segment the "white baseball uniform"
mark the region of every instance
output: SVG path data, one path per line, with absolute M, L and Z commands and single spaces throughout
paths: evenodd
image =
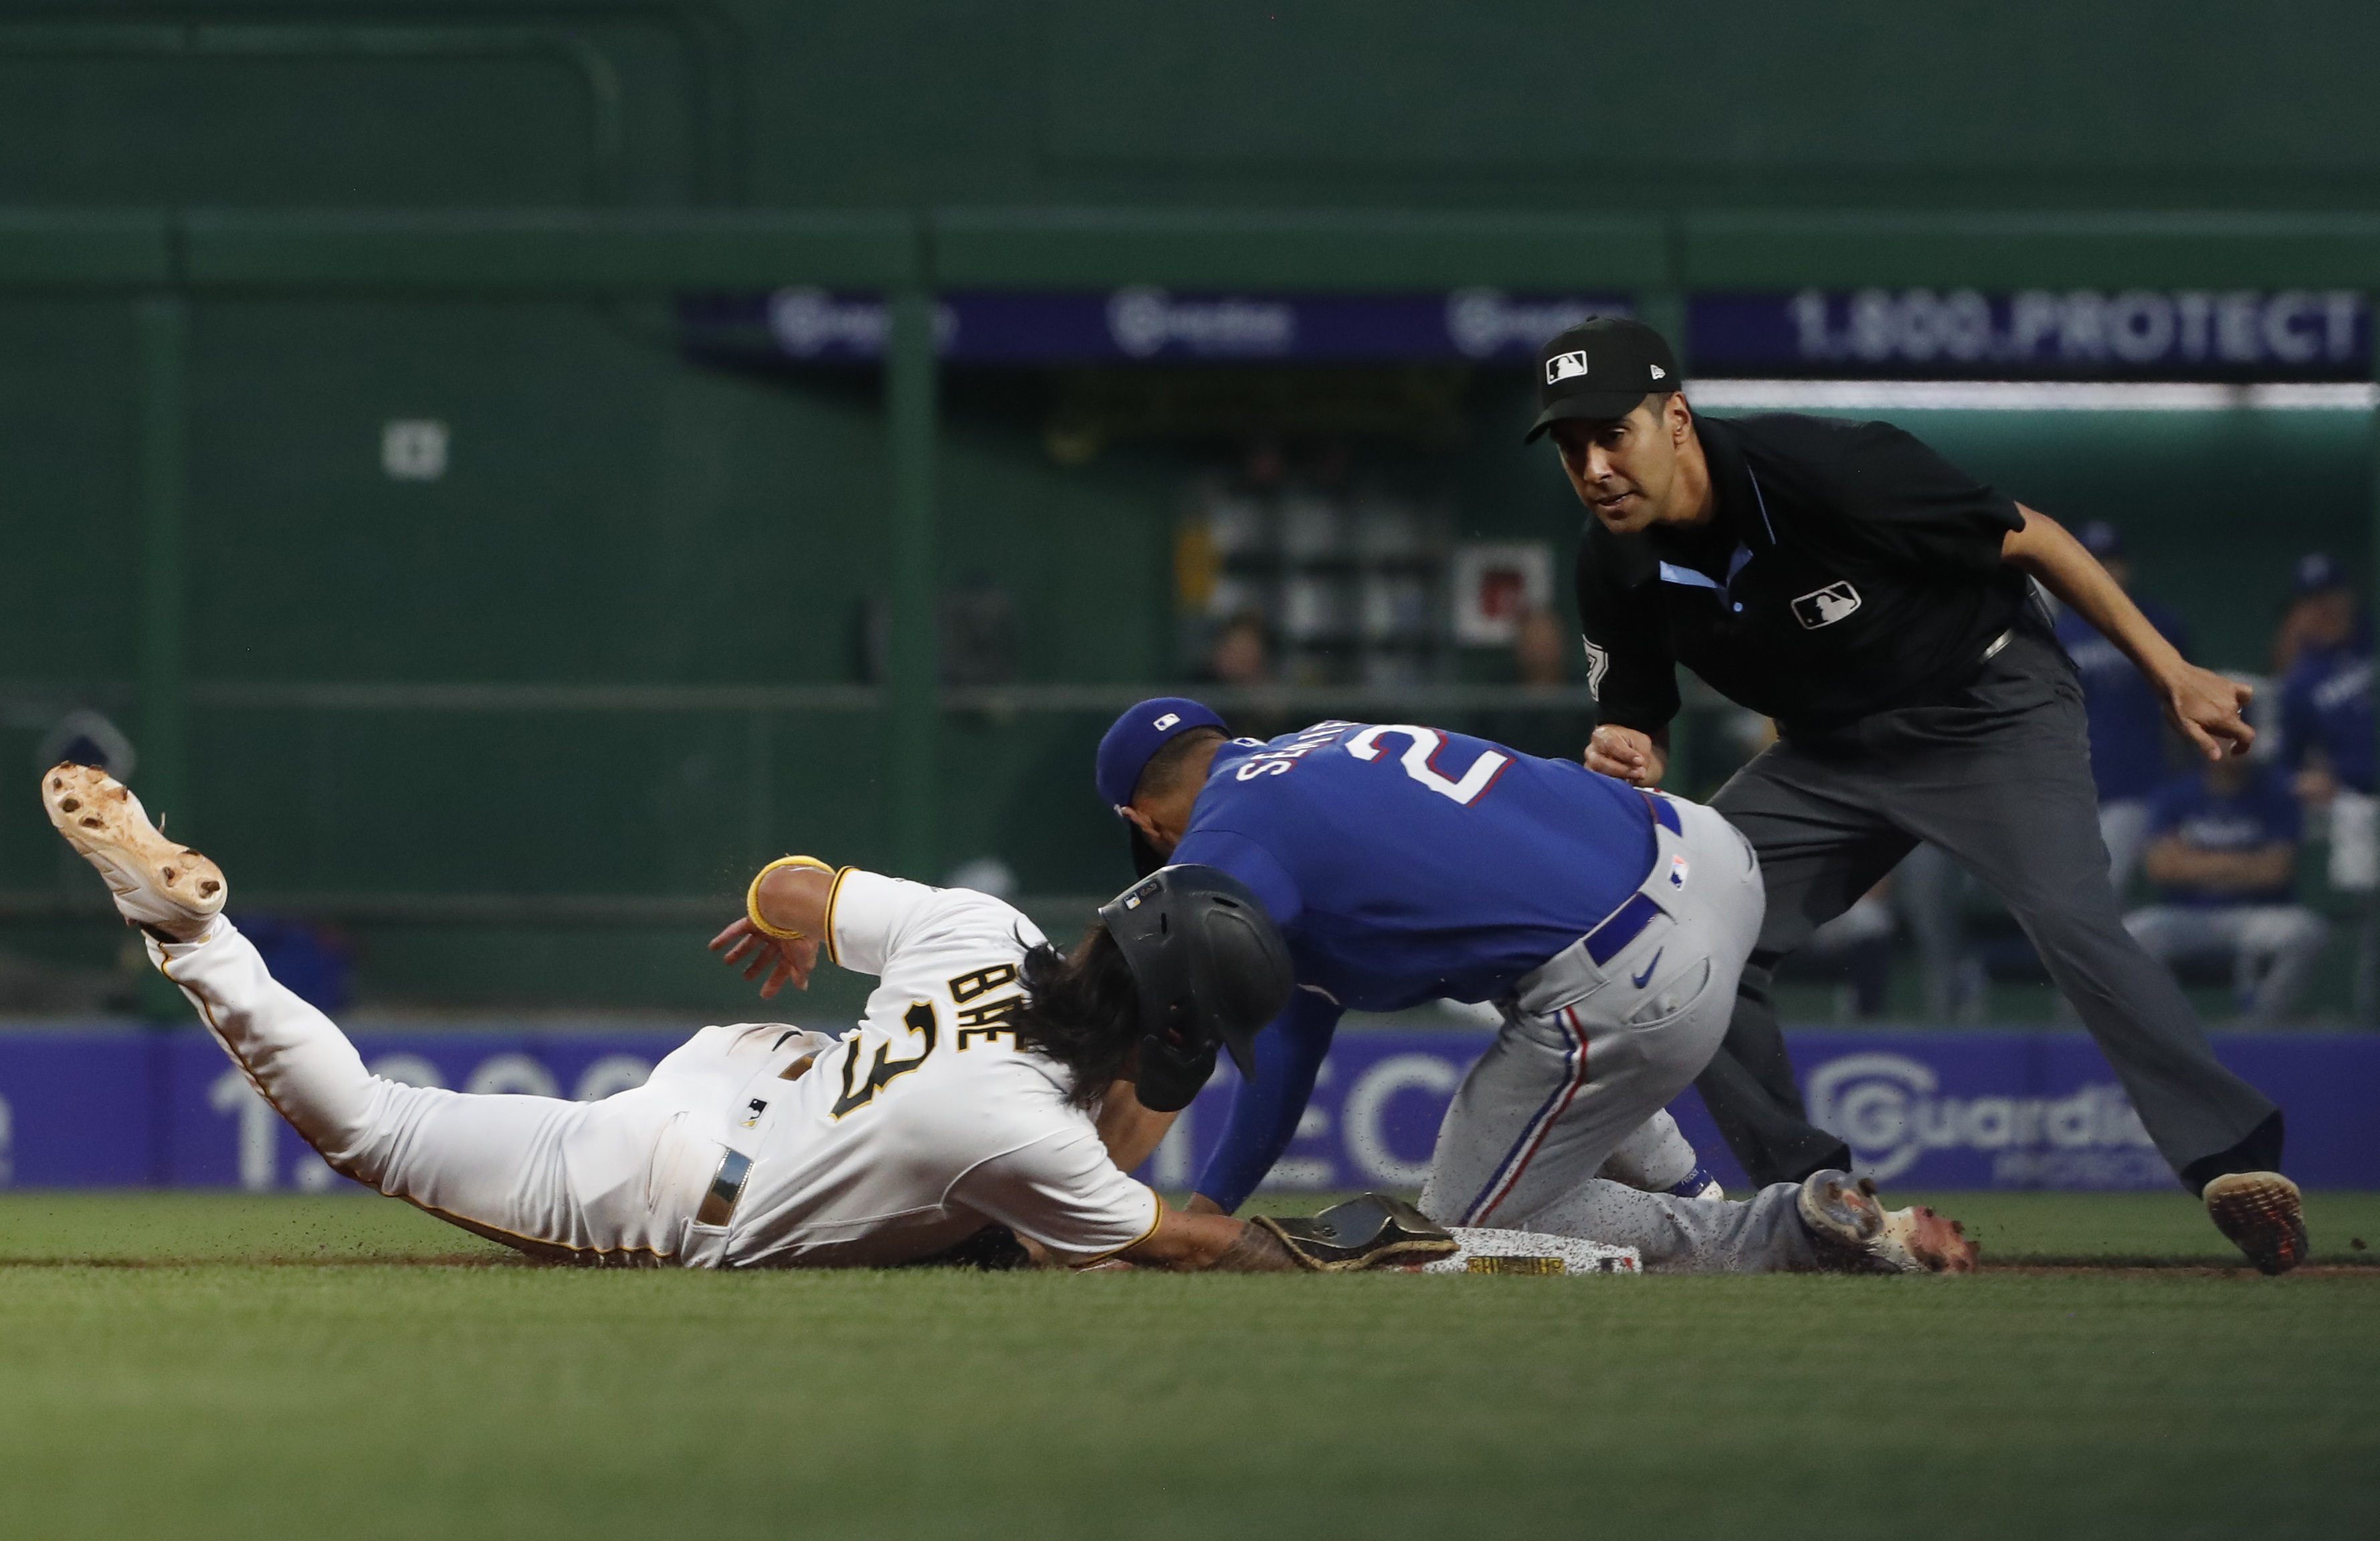
M 1162 1205 L 1109 1159 L 1090 1114 L 1067 1103 L 1068 1071 L 1017 1046 L 1002 1019 L 1019 998 L 1018 965 L 1042 934 L 1020 913 L 995 899 L 844 869 L 831 892 L 825 943 L 833 962 L 880 977 L 859 1026 L 838 1039 L 778 1023 L 707 1027 L 662 1062 L 646 1086 L 594 1103 L 415 1087 L 374 1077 L 330 1019 L 271 978 L 254 947 L 222 917 L 195 943 L 149 943 L 151 953 L 268 1100 L 341 1172 L 474 1232 L 540 1256 L 601 1266 L 885 1266 L 930 1256 L 996 1222 L 1078 1264 L 1126 1250 L 1154 1231 Z

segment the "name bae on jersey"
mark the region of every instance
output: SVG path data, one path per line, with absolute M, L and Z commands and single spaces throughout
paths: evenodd
M 918 1041 L 915 1055 L 895 1059 L 892 1042 L 878 1044 L 872 1063 L 863 1077 L 857 1074 L 865 1044 L 864 1035 L 854 1035 L 848 1041 L 841 1076 L 841 1094 L 830 1111 L 835 1121 L 871 1103 L 879 1092 L 896 1078 L 919 1069 L 934 1052 L 940 1040 L 940 1019 L 933 1001 L 918 1001 L 909 1006 L 901 1020 L 907 1037 Z M 1016 987 L 1020 973 L 1015 963 L 1002 963 L 965 973 L 949 980 L 946 987 L 955 1009 L 955 1051 L 966 1051 L 973 1042 L 990 1042 L 1004 1035 L 1014 1049 L 1013 1017 L 1024 997 L 1014 989 L 991 1000 L 981 1000 L 1004 987 Z

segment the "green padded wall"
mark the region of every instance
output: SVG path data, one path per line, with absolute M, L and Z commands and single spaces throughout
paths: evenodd
M 2331 0 L 2210 16 L 2133 0 L 1940 8 L 1834 0 L 1796 6 L 1305 0 L 1205 5 L 601 0 L 491 9 L 425 0 L 297 0 L 235 7 L 155 3 L 0 6 L 0 220 L 66 210 L 528 212 L 759 208 L 934 212 L 933 261 L 972 283 L 1253 280 L 1392 286 L 1448 261 L 1510 283 L 1718 281 L 1778 254 L 1890 264 L 1896 247 L 1760 223 L 1826 210 L 2221 211 L 2352 214 L 2380 207 L 2379 12 Z M 0 270 L 1 758 L 28 771 L 42 730 L 77 700 L 136 720 L 143 359 L 132 301 L 177 262 L 207 282 L 190 302 L 188 533 L 195 725 L 185 827 L 263 895 L 576 895 L 643 904 L 600 922 L 370 920 L 365 983 L 382 997 L 724 1001 L 679 962 L 700 928 L 645 901 L 731 894 L 753 856 L 800 844 L 859 861 L 888 859 L 879 722 L 854 704 L 864 609 L 888 586 L 883 413 L 872 373 L 766 378 L 698 367 L 677 355 L 662 300 L 569 297 L 492 268 L 480 296 L 376 297 L 355 283 L 381 243 L 350 230 L 299 293 L 211 214 L 186 242 L 155 219 L 60 236 L 49 266 L 94 286 L 68 298 Z M 2147 586 L 2195 616 L 2209 661 L 2254 666 L 2291 556 L 2317 545 L 2368 563 L 2370 427 L 2354 414 L 1971 415 L 1905 419 L 1978 472 L 2061 516 L 2121 519 Z M 1026 681 L 1117 684 L 1161 677 L 1172 663 L 1165 563 L 1191 447 L 1131 444 L 1063 467 L 1044 451 L 1033 390 L 989 375 L 945 381 L 939 576 L 1011 590 Z M 939 861 L 999 855 L 1037 894 L 1095 892 L 1123 879 L 1111 822 L 1084 783 L 1103 710 L 951 715 L 941 737 Z M 1567 541 L 1579 517 L 1548 459 L 1515 445 L 1526 385 L 1488 375 L 1467 387 L 1464 436 L 1415 455 L 1453 488 L 1464 531 Z M 260 704 L 269 687 L 416 684 L 828 691 L 801 707 L 598 710 L 596 701 Z M 21 794 L 0 817 L 0 894 L 91 893 Z M 450 426 L 451 468 L 435 482 L 392 481 L 379 464 L 382 425 L 410 418 Z M 103 964 L 118 939 L 99 926 L 20 918 L 0 927 L 0 946 Z M 2119 284 L 2131 261 L 2226 262 L 2143 224 L 2106 247 Z M 2353 220 L 2304 247 L 2316 283 L 2371 242 Z M 867 272 L 903 238 L 859 231 L 842 261 Z M 2022 260 L 2000 221 L 1976 261 Z

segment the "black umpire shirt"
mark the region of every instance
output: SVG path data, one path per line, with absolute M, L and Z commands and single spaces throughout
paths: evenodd
M 1576 559 L 1576 595 L 1601 722 L 1652 732 L 1667 724 L 1681 706 L 1673 665 L 1682 662 L 1727 698 L 1775 719 L 1787 735 L 1828 731 L 1882 710 L 1938 703 L 1972 679 L 2026 607 L 2025 577 L 2000 561 L 2003 538 L 2023 523 L 2015 504 L 1957 469 L 1911 434 L 1886 423 L 1778 414 L 1695 421 L 1711 476 L 1716 515 L 1702 527 L 1657 526 L 1638 535 L 1612 535 L 1590 514 Z

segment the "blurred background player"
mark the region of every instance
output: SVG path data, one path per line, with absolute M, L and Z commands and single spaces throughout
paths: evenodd
M 1571 661 L 1578 655 L 1576 634 L 1565 619 L 1552 609 L 1521 602 L 1516 611 L 1511 657 L 1514 680 L 1524 695 L 1509 708 L 1480 713 L 1476 720 L 1476 735 L 1540 758 L 1579 759 L 1594 724 L 1593 715 L 1561 704 L 1558 693 L 1571 686 Z
M 2295 899 L 2294 871 L 2301 834 L 2301 810 L 2283 775 L 2261 760 L 2233 758 L 2166 782 L 2150 801 L 2146 827 L 2146 872 L 2158 890 L 2158 902 L 2128 914 L 2125 927 L 2162 964 L 2216 962 L 2230 967 L 2235 1000 L 2244 1024 L 2266 1027 L 2287 1017 L 2321 953 L 2328 932 L 2327 921 Z
M 1236 613 L 1216 634 L 1197 675 L 1202 681 L 1219 685 L 1253 687 L 1273 683 L 1269 633 L 1262 614 L 1250 609 Z
M 2109 856 L 2109 881 L 2119 900 L 2126 894 L 2138 863 L 2148 821 L 2151 796 L 2169 779 L 2168 732 L 2157 692 L 2130 658 L 2075 609 L 2058 604 L 2055 635 L 2082 676 L 2089 738 L 2091 773 L 2097 791 L 2100 832 Z M 2181 658 L 2192 657 L 2189 630 L 2178 613 L 2133 588 L 2131 566 L 2118 528 L 2106 521 L 2090 521 L 2075 531 L 2076 538 Z
M 2359 897 L 2363 913 L 2358 927 L 2350 1009 L 2356 1021 L 2369 1024 L 2380 1010 L 2380 921 L 2374 914 L 2374 892 L 2380 889 L 2380 801 L 2374 801 L 2374 732 L 2371 625 L 2342 567 L 2325 553 L 2301 557 L 2293 575 L 2294 597 L 2275 640 L 2275 664 L 2282 670 L 2279 763 L 2295 773 L 2297 794 L 2326 824 L 2329 844 L 2328 882 L 2334 890 Z

